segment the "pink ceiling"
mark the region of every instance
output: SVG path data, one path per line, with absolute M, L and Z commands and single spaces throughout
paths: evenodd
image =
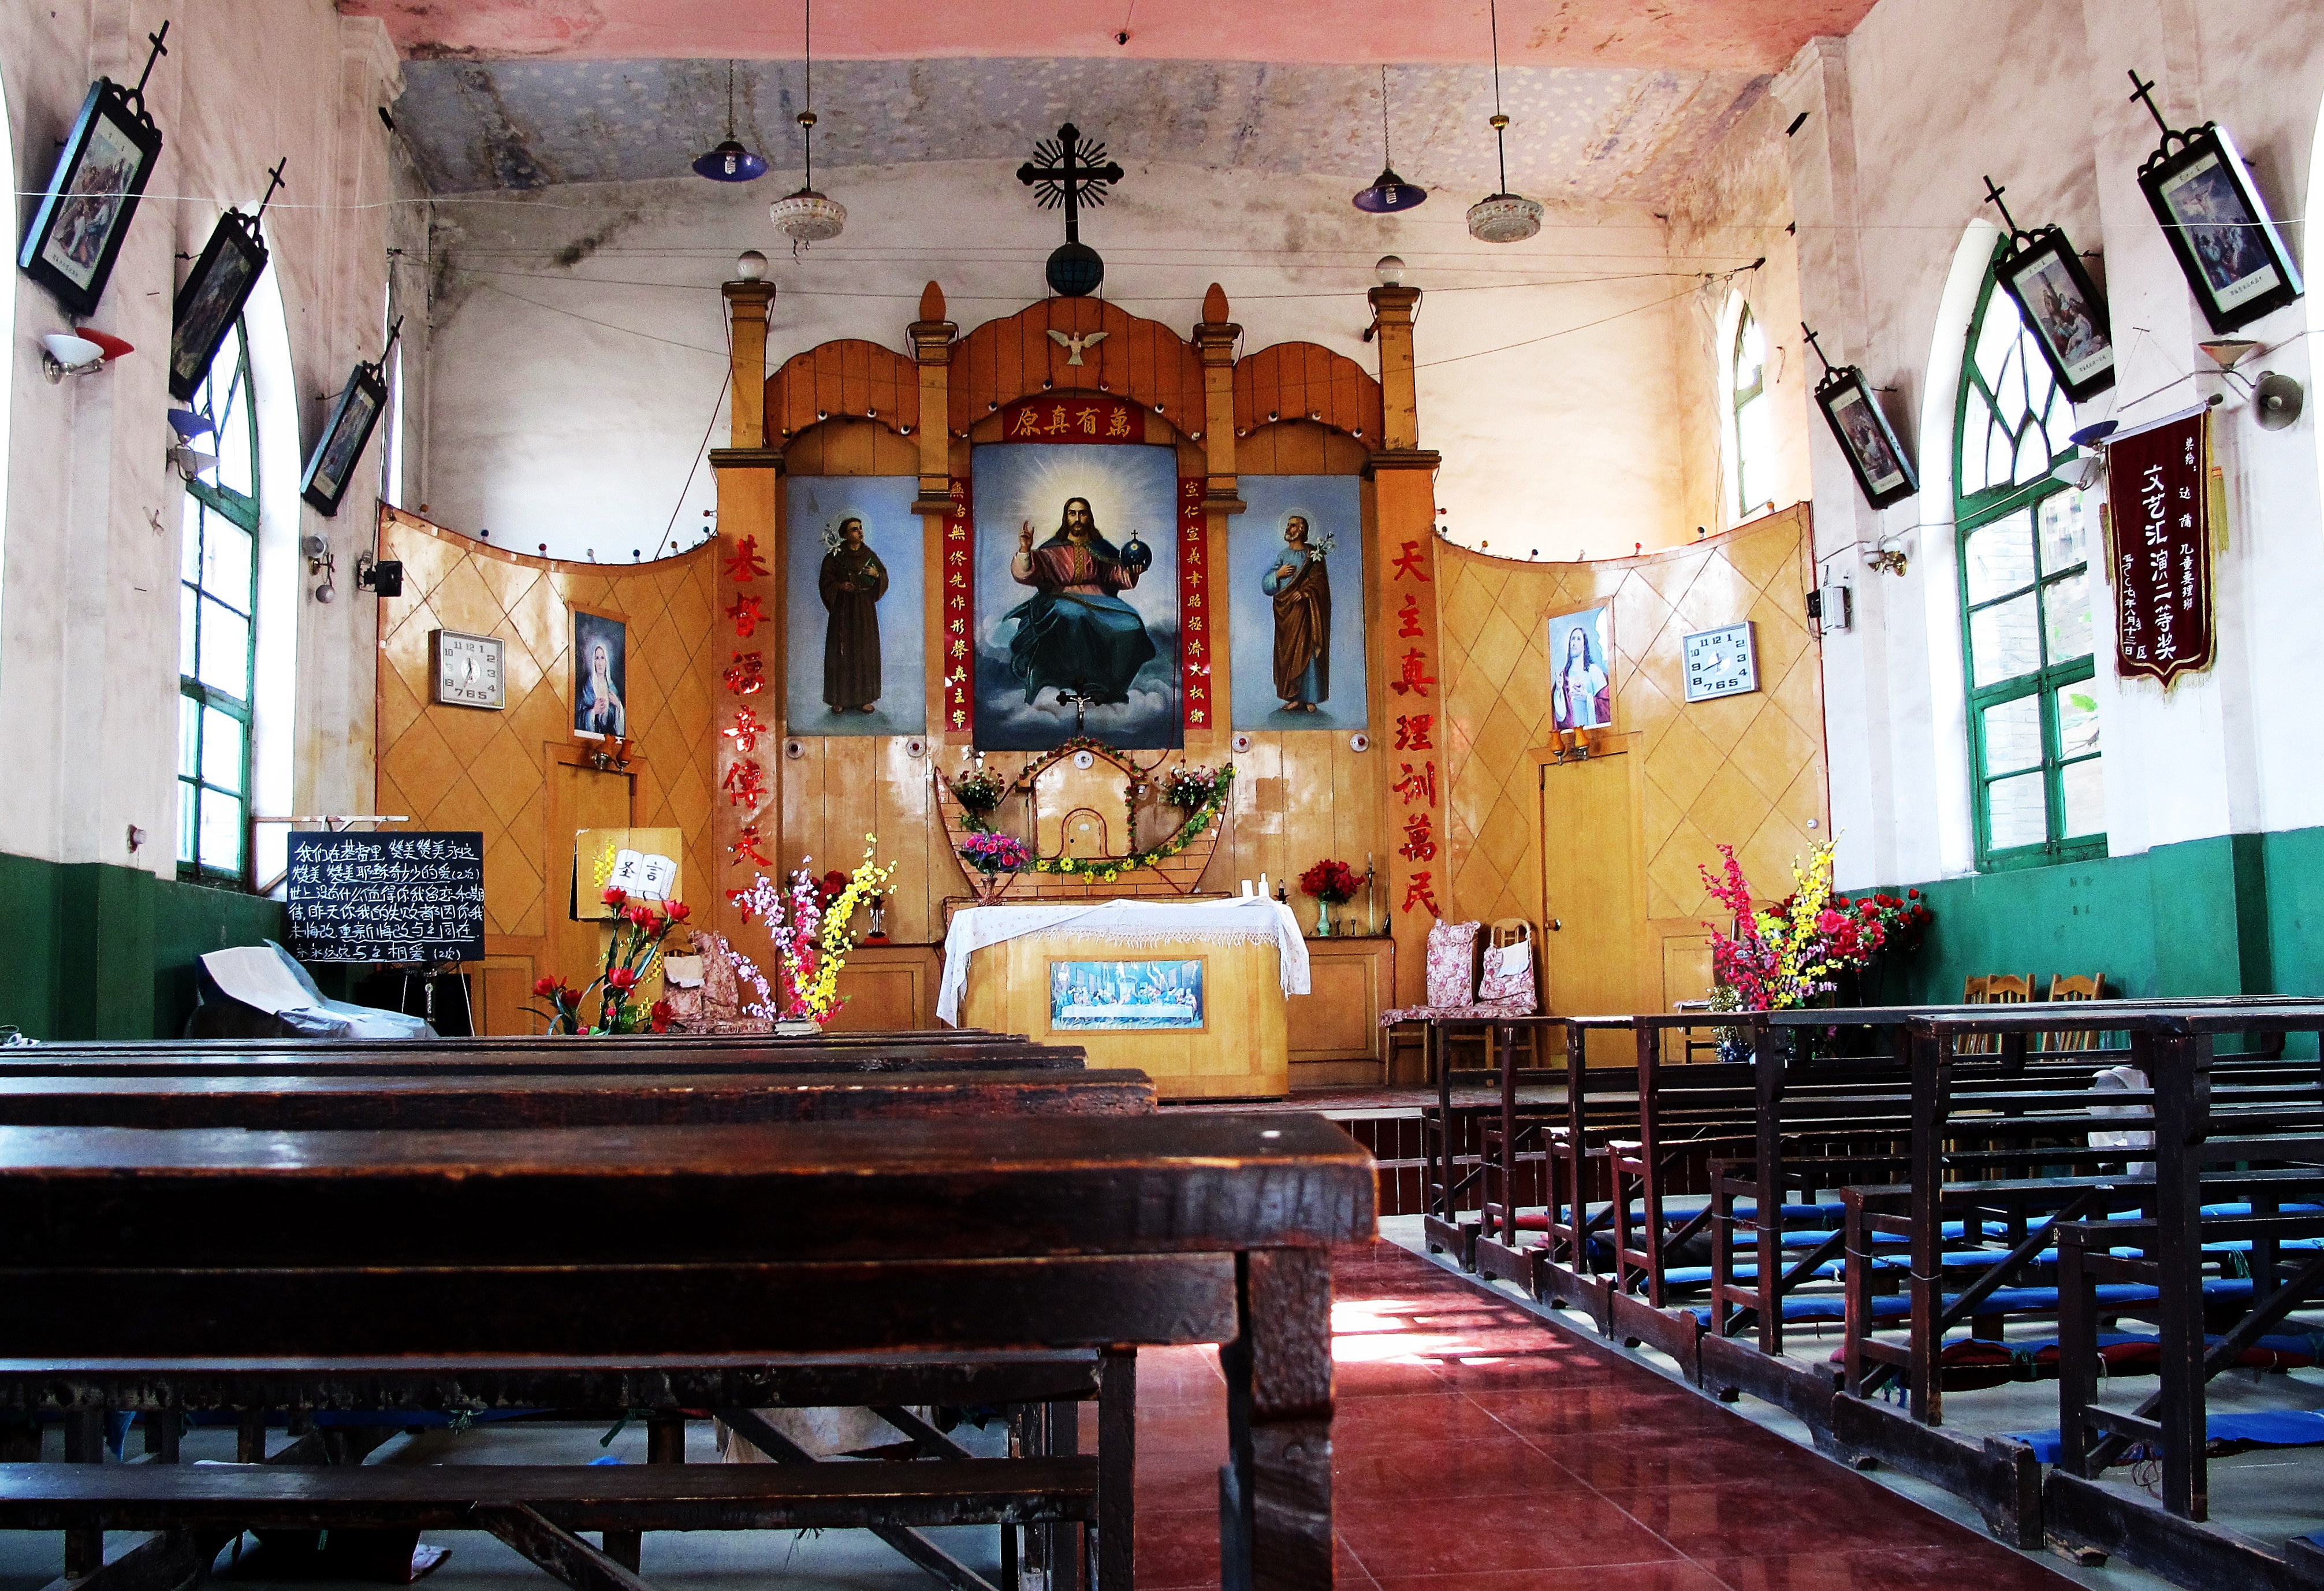
M 825 0 L 816 27 L 816 57 L 836 60 L 1089 57 L 1323 63 L 1476 63 L 1488 58 L 1487 6 L 1480 0 Z M 796 0 L 339 0 L 342 12 L 382 17 L 406 56 L 482 59 L 783 59 L 799 54 L 801 6 Z M 1850 31 L 1874 0 L 1511 0 L 1501 21 L 1502 60 L 1526 66 L 1672 67 L 1774 71 L 1809 37 Z

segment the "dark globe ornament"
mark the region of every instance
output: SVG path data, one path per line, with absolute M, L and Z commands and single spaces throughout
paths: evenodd
M 1090 295 L 1103 281 L 1104 264 L 1097 251 L 1078 242 L 1066 242 L 1051 254 L 1047 262 L 1046 277 L 1050 289 L 1059 296 L 1075 298 Z

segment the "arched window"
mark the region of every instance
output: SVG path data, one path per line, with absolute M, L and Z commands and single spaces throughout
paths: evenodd
M 1738 522 L 1772 504 L 1774 461 L 1773 404 L 1766 387 L 1766 340 L 1747 302 L 1741 305 L 1729 353 L 1732 440 L 1735 460 L 1735 516 Z
M 190 406 L 212 422 L 218 465 L 187 487 L 181 532 L 180 803 L 177 856 L 180 876 L 221 883 L 246 885 L 260 502 L 257 425 L 245 325 L 238 320 L 218 352 Z
M 1958 403 L 1955 506 L 1978 866 L 1989 870 L 2105 855 L 2106 829 L 2093 649 L 2090 532 L 2080 494 L 2051 476 L 2052 468 L 2074 455 L 2072 411 L 2015 305 L 1989 267 L 1971 323 Z

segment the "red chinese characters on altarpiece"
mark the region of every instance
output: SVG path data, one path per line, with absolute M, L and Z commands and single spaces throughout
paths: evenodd
M 1113 397 L 1074 394 L 1025 400 L 1010 405 L 1002 411 L 1003 428 L 1001 439 L 1010 442 L 1143 444 L 1146 440 L 1145 411 L 1135 402 Z
M 941 649 L 941 726 L 947 734 L 965 735 L 973 731 L 974 709 L 973 676 L 973 594 L 974 574 L 972 486 L 968 476 L 953 476 L 949 486 L 950 507 L 943 522 L 940 645 Z
M 2149 677 L 2168 688 L 2180 674 L 2209 668 L 2216 648 L 2209 486 L 2210 461 L 2207 409 L 2173 420 L 2107 446 L 2113 576 L 2116 610 L 2116 674 Z
M 1214 704 L 1211 695 L 1211 665 L 1215 642 L 1207 577 L 1207 514 L 1204 505 L 1205 476 L 1184 475 L 1178 478 L 1179 596 L 1181 624 L 1182 710 L 1184 726 L 1188 732 L 1209 728 L 1213 723 Z

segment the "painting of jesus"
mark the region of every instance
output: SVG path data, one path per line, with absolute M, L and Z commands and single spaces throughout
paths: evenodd
M 986 750 L 1048 750 L 1079 733 L 1124 749 L 1173 749 L 1181 744 L 1176 457 L 1172 449 L 1138 444 L 1005 443 L 980 445 L 973 452 L 975 558 L 974 638 L 975 743 Z

